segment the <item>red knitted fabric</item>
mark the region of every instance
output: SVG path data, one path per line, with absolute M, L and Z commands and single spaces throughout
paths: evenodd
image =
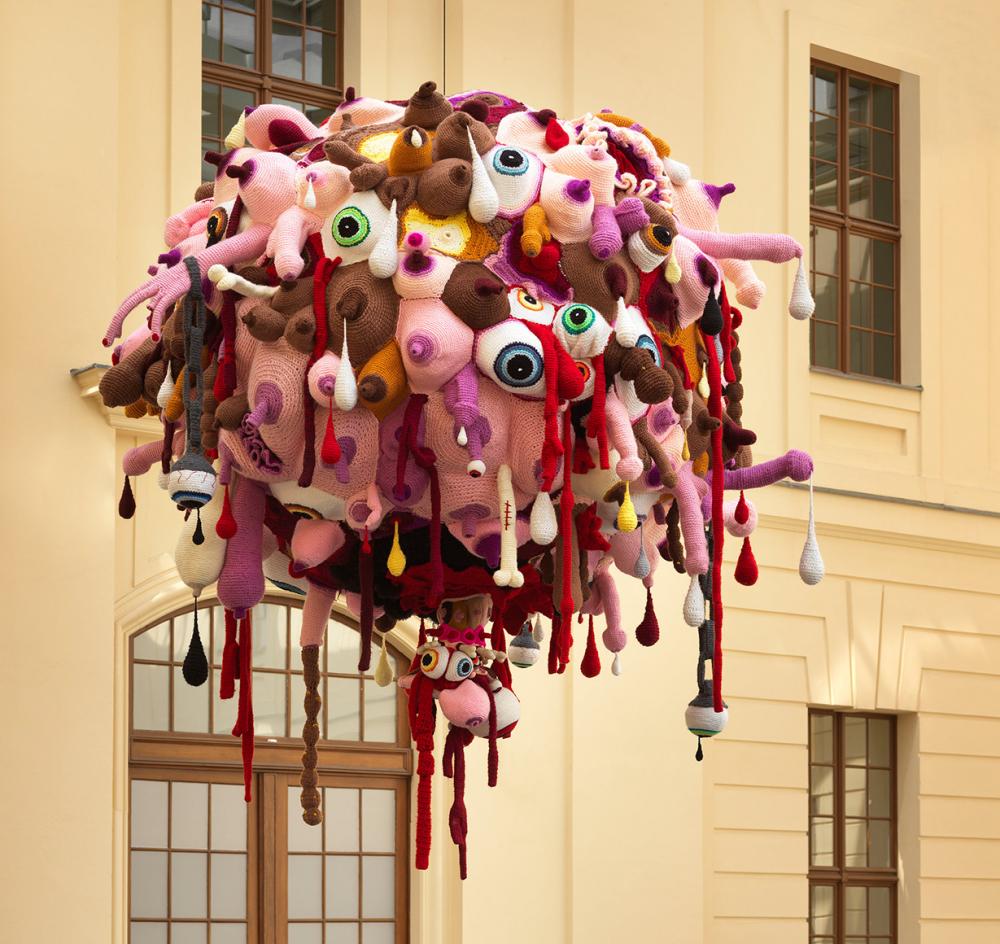
M 610 468 L 609 458 L 606 413 L 606 395 L 607 391 L 604 358 L 602 353 L 590 359 L 594 372 L 594 392 L 586 430 L 588 438 L 596 438 L 598 443 L 600 468 L 605 471 Z
M 560 607 L 564 627 L 567 627 L 574 608 L 572 593 L 572 572 L 573 558 L 572 549 L 573 505 L 572 476 L 567 463 L 564 471 L 562 492 L 560 500 L 560 530 L 562 541 L 562 589 Z M 563 452 L 566 457 L 572 455 L 572 447 L 573 431 L 570 411 L 566 410 L 563 416 Z M 565 651 L 566 657 L 564 661 L 568 661 L 568 644 Z
M 216 532 L 219 537 L 225 540 L 232 538 L 237 532 L 237 523 L 233 514 L 231 506 L 230 493 L 230 488 L 228 484 L 224 488 L 223 507 L 219 518 L 216 523 Z
M 237 719 L 232 734 L 240 737 L 245 791 L 245 801 L 249 803 L 252 798 L 252 765 L 254 750 L 254 719 L 252 697 L 252 623 L 251 612 L 247 612 L 246 616 L 239 622 L 239 637 L 238 652 L 240 664 L 239 671 L 240 688 Z
M 223 651 L 220 678 L 220 698 L 225 700 L 233 698 L 235 691 L 235 680 L 238 674 L 238 664 L 239 652 L 237 640 L 237 621 L 232 611 L 227 609 L 225 613 L 225 639 Z
M 601 665 L 599 653 L 596 642 L 593 615 L 589 615 L 589 619 L 587 643 L 584 656 L 581 662 L 581 672 L 585 677 L 592 678 L 600 674 L 601 669 Z
M 735 569 L 734 576 L 737 582 L 745 586 L 752 586 L 757 582 L 759 574 L 758 566 L 751 547 L 749 536 L 744 539 Z
M 341 449 L 336 436 L 333 418 L 334 402 L 332 394 L 329 400 L 329 408 L 321 451 L 321 458 L 324 464 L 331 466 L 335 465 L 341 460 Z
M 359 672 L 367 672 L 370 667 L 374 616 L 373 580 L 374 576 L 372 554 L 367 527 L 359 556 L 359 571 L 361 600 L 359 618 L 361 642 L 358 668 Z
M 435 707 L 433 695 L 434 689 L 431 680 L 419 673 L 414 679 L 409 692 L 408 711 L 411 734 L 418 753 L 417 775 L 418 779 L 416 830 L 415 845 L 415 868 L 423 870 L 428 869 L 432 830 L 431 798 L 432 792 L 432 780 L 435 764 L 433 752 L 434 745 Z

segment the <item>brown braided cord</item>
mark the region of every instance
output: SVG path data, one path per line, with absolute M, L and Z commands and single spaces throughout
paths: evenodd
M 320 692 L 319 646 L 305 646 L 301 651 L 305 688 L 304 704 L 306 719 L 304 724 L 302 736 L 305 749 L 302 756 L 303 767 L 300 780 L 301 790 L 300 800 L 303 811 L 303 819 L 309 826 L 322 824 L 323 816 L 320 806 L 317 771 L 318 754 L 316 747 L 320 733 L 318 719 L 322 702 Z

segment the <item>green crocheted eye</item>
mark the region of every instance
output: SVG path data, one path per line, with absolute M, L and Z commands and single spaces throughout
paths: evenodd
M 354 206 L 349 206 L 338 212 L 334 218 L 331 230 L 332 236 L 338 245 L 347 248 L 359 245 L 368 235 L 370 231 L 370 224 L 366 215 L 358 208 Z
M 591 306 L 580 303 L 574 303 L 563 309 L 561 316 L 563 327 L 569 335 L 580 335 L 587 331 L 594 323 L 596 319 L 596 312 Z

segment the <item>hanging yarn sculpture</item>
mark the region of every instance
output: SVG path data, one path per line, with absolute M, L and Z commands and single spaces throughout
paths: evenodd
M 698 630 L 697 692 L 685 719 L 699 741 L 722 731 L 723 545 L 725 531 L 743 541 L 734 579 L 751 586 L 759 577 L 749 539 L 758 517 L 743 491 L 812 476 L 811 458 L 797 450 L 754 466 L 750 448 L 757 436 L 744 426 L 739 305 L 756 308 L 765 290 L 750 262 L 798 262 L 788 311 L 800 320 L 813 313 L 799 244 L 786 235 L 721 233 L 717 220 L 722 198 L 733 190 L 696 181 L 660 138 L 630 118 L 606 111 L 564 119 L 490 91 L 446 97 L 427 81 L 405 102 L 348 97 L 319 127 L 290 105 L 247 107 L 226 139 L 226 154 L 208 154 L 216 179 L 165 226 L 167 251 L 117 310 L 104 336 L 115 361 L 99 385 L 105 405 L 162 421 L 163 439 L 125 454 L 121 516 L 136 513 L 131 479 L 156 466 L 172 499 L 186 514 L 176 554 L 178 570 L 196 599 L 213 582 L 226 615 L 219 696 L 238 699 L 237 723 L 249 799 L 253 753 L 252 614 L 268 582 L 304 595 L 300 645 L 306 694 L 301 805 L 306 823 L 321 823 L 317 744 L 322 706 L 319 648 L 337 598 L 355 613 L 361 628 L 360 671 L 369 669 L 374 627 L 383 633 L 374 679 L 383 686 L 394 682 L 383 634 L 397 621 L 418 616 L 422 628 L 413 664 L 396 682 L 406 691 L 417 758 L 416 865 L 428 867 L 438 710 L 447 722 L 441 769 L 455 784 L 448 829 L 467 870 L 466 748 L 485 739 L 488 784 L 498 782 L 499 742 L 511 735 L 521 715 L 511 673 L 542 662 L 561 675 L 576 655 L 582 676 L 596 678 L 604 665 L 620 676 L 628 634 L 622 626 L 619 586 L 631 577 L 646 604 L 634 637 L 649 648 L 675 623 L 656 612 L 652 587 L 661 560 L 689 579 L 682 620 Z M 799 572 L 810 585 L 823 577 L 809 490 L 809 528 Z M 196 622 L 183 677 L 202 685 L 208 672 Z M 144 303 L 149 317 L 119 343 L 127 316 Z

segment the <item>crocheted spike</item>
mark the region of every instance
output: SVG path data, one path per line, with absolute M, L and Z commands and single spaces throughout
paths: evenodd
M 224 490 L 223 505 L 222 511 L 216 525 L 216 532 L 219 537 L 225 540 L 231 539 L 237 532 L 238 526 L 232 511 L 231 504 L 229 486 L 227 485 Z
M 651 590 L 647 588 L 647 600 L 643 618 L 635 632 L 636 639 L 642 645 L 648 647 L 653 645 L 660 639 L 660 631 L 653 604 Z
M 134 496 L 131 488 L 129 476 L 125 476 L 123 488 L 118 508 L 120 517 L 124 519 L 131 519 L 134 515 L 136 508 Z
M 581 662 L 581 672 L 585 677 L 592 678 L 600 674 L 601 668 L 600 658 L 597 646 L 594 627 L 593 616 L 591 615 L 589 619 L 588 637 L 584 656 Z
M 810 478 L 809 507 L 809 517 L 806 541 L 799 561 L 799 574 L 804 583 L 811 586 L 819 583 L 825 575 L 825 565 L 816 538 L 814 516 L 812 480 Z
M 381 649 L 378 662 L 374 672 L 374 679 L 377 685 L 384 688 L 392 684 L 394 676 L 387 653 L 387 643 L 383 635 Z
M 324 436 L 321 448 L 321 458 L 324 464 L 331 466 L 335 465 L 341 460 L 342 454 L 340 446 L 336 437 L 333 419 L 333 411 L 334 405 L 333 398 L 330 399 L 330 409 L 328 413 Z
M 805 320 L 812 316 L 815 309 L 815 302 L 809 290 L 808 283 L 802 257 L 800 255 L 789 305 L 789 312 L 794 319 Z
M 552 543 L 558 534 L 558 524 L 550 493 L 541 490 L 537 495 L 533 504 L 530 516 L 530 536 L 532 541 L 542 547 Z
M 664 273 L 665 279 L 669 284 L 674 285 L 678 284 L 682 277 L 682 271 L 676 256 L 676 252 L 672 250 L 668 258 Z
M 745 537 L 736 566 L 734 575 L 737 582 L 745 586 L 752 586 L 757 582 L 759 573 L 757 564 L 751 546 L 749 537 Z
M 556 117 L 552 116 L 549 120 L 546 127 L 545 136 L 545 142 L 547 146 L 553 150 L 557 150 L 569 144 L 569 136 Z

